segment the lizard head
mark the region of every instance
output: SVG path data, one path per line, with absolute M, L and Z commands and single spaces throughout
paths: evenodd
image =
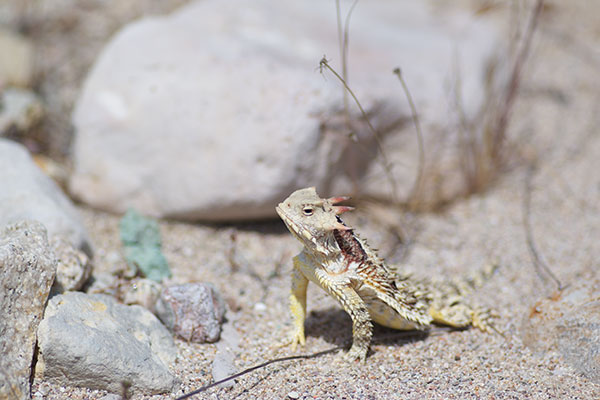
M 296 190 L 285 200 L 276 207 L 277 212 L 293 235 L 308 248 L 326 255 L 339 249 L 333 232 L 340 232 L 351 231 L 351 228 L 344 224 L 339 215 L 354 208 L 335 205 L 350 198 L 346 197 L 335 197 L 327 199 L 318 196 L 315 187 Z

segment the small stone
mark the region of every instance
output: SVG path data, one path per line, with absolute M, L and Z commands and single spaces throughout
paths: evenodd
M 0 90 L 0 136 L 18 133 L 23 134 L 34 128 L 41 120 L 44 114 L 44 108 L 41 102 L 33 92 L 24 89 L 8 88 L 10 89 Z
M 212 365 L 212 372 L 213 380 L 216 382 L 226 378 L 236 373 L 237 371 L 234 362 L 234 355 L 230 351 L 224 350 L 218 350 Z M 218 386 L 225 387 L 233 387 L 235 384 L 234 380 L 230 380 Z
M 123 302 L 128 305 L 132 305 L 135 304 L 140 305 L 152 312 L 154 312 L 156 303 L 160 296 L 161 290 L 161 285 L 154 281 L 142 278 L 136 278 L 127 284 L 123 294 Z
M 300 397 L 299 393 L 295 391 L 290 391 L 292 392 L 289 392 L 287 396 L 291 399 L 298 399 Z
M 119 278 L 113 274 L 105 272 L 101 272 L 97 273 L 94 273 L 89 280 L 88 284 L 85 288 L 85 291 L 89 294 L 104 294 L 109 295 L 116 298 L 120 296 Z
M 239 346 L 240 336 L 235 328 L 231 319 L 228 319 L 222 326 L 221 336 L 219 341 L 216 345 L 217 349 L 217 353 L 213 362 L 212 370 L 212 374 L 214 381 L 218 381 L 234 374 L 237 372 L 234 362 L 235 357 L 233 353 L 239 351 Z M 231 380 L 219 386 L 226 387 L 232 387 L 236 384 L 234 380 Z
M 123 400 L 123 397 L 119 395 L 111 393 L 108 394 L 100 398 L 99 400 Z
M 188 284 L 171 286 L 163 289 L 160 297 L 156 304 L 156 313 L 166 326 L 178 336 L 184 340 L 198 343 L 213 342 L 219 340 L 225 309 L 225 303 L 220 294 L 211 283 L 189 283 Z
M 124 384 L 130 386 L 131 393 L 160 394 L 174 391 L 180 382 L 169 370 L 167 366 L 174 362 L 177 350 L 170 334 L 154 315 L 140 306 L 127 306 L 117 303 L 115 299 L 104 295 L 89 295 L 79 292 L 66 292 L 65 294 L 54 296 L 49 302 L 43 319 L 38 328 L 39 355 L 36 370 L 36 377 L 64 385 L 77 386 L 108 391 L 114 393 L 121 393 Z
M 56 279 L 53 286 L 53 290 L 58 293 L 62 293 L 66 291 L 73 291 L 78 290 L 82 287 L 89 277 L 92 271 L 92 265 L 87 255 L 82 251 L 77 249 L 66 239 L 60 235 L 56 235 L 50 239 L 51 246 L 57 261 L 57 270 Z
M 261 302 L 257 302 L 254 306 L 254 310 L 259 313 L 265 312 L 267 310 L 267 306 L 263 303 Z
M 49 248 L 45 228 L 38 222 L 27 221 L 8 226 L 0 231 L 0 368 L 2 375 L 0 382 L 0 398 L 30 399 L 29 381 L 38 325 L 44 312 L 44 309 L 56 271 L 56 263 Z
M 50 389 L 47 383 L 42 383 L 39 388 L 38 390 L 41 394 L 45 396 L 49 394 Z

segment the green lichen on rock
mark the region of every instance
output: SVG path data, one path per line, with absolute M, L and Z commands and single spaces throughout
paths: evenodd
M 130 266 L 137 269 L 147 278 L 155 281 L 160 282 L 165 278 L 170 277 L 171 273 L 166 259 L 161 251 L 161 238 L 158 223 L 154 220 L 143 216 L 133 209 L 129 209 L 120 222 L 120 235 L 125 254 L 125 258 Z

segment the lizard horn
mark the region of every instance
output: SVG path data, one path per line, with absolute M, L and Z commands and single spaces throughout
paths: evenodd
M 348 196 L 341 196 L 337 197 L 332 197 L 327 200 L 330 202 L 332 203 L 330 204 L 336 204 L 350 199 L 350 197 Z
M 339 215 L 346 212 L 355 210 L 354 209 L 354 207 L 346 206 L 333 206 L 334 212 L 335 210 L 336 215 Z
M 337 222 L 333 225 L 334 229 L 336 229 L 342 231 L 350 231 L 353 229 L 341 223 Z

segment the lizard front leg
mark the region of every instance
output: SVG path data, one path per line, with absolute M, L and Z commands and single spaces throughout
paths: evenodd
M 299 342 L 302 347 L 305 343 L 304 325 L 306 316 L 306 297 L 308 282 L 308 280 L 300 270 L 298 263 L 301 263 L 295 256 L 293 260 L 294 266 L 292 272 L 292 282 L 290 298 L 290 308 L 294 321 L 294 329 L 291 336 L 291 342 L 293 350 L 295 350 Z
M 325 289 L 339 302 L 344 310 L 350 315 L 353 325 L 353 341 L 350 351 L 345 355 L 345 359 L 352 360 L 357 360 L 365 361 L 371 340 L 372 334 L 372 327 L 371 318 L 367 306 L 350 284 L 337 282 L 327 279 L 326 274 L 320 274 L 319 281 L 324 289 Z

